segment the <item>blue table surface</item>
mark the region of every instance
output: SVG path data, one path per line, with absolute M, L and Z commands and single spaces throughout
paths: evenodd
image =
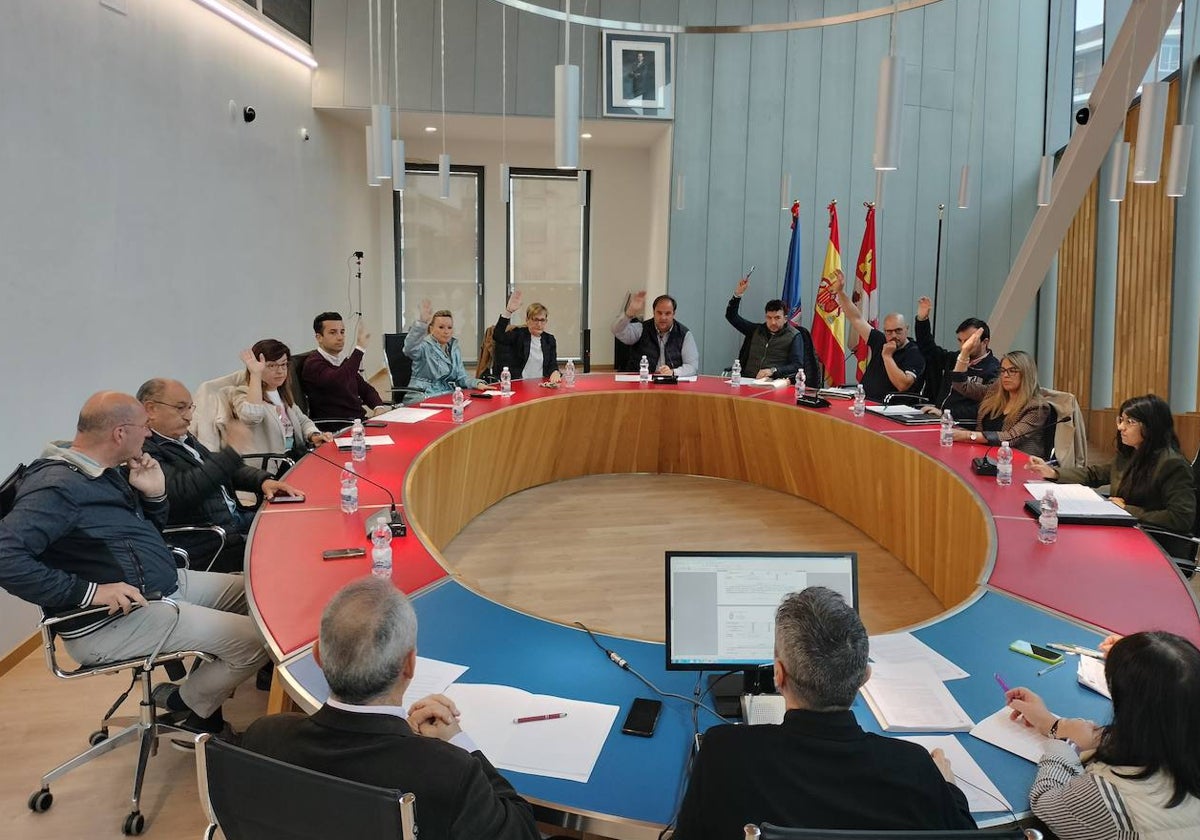
M 624 736 L 619 729 L 633 699 L 654 694 L 631 674 L 612 664 L 581 630 L 530 616 L 493 602 L 449 580 L 413 598 L 419 622 L 418 651 L 423 656 L 470 666 L 460 682 L 505 684 L 533 692 L 621 706 L 588 784 L 506 771 L 506 775 L 522 794 L 576 811 L 590 811 L 663 825 L 672 821 L 681 799 L 693 738 L 692 705 L 667 698 L 653 738 Z M 1075 656 L 1041 678 L 1035 675 L 1045 664 L 1007 650 L 1012 640 L 1075 643 L 1094 648 L 1101 638 L 1091 630 L 995 591 L 986 591 L 961 610 L 915 632 L 916 636 L 972 675 L 946 685 L 976 723 L 1001 707 L 1004 698 L 993 674 L 1000 673 L 1008 685 L 1032 687 L 1059 714 L 1105 722 L 1110 714 L 1109 701 L 1077 684 Z M 957 735 L 960 740 L 1018 813 L 1028 810 L 1027 794 L 1036 770 L 1035 765 L 963 733 Z M 662 690 L 692 697 L 700 681 L 698 672 L 666 672 L 664 645 L 600 635 L 601 643 L 617 652 Z M 287 671 L 320 703 L 329 690 L 310 654 L 286 663 Z M 879 724 L 859 696 L 852 708 L 864 730 L 879 732 Z M 1009 821 L 1007 812 L 976 814 L 981 825 Z M 700 731 L 720 722 L 711 713 L 699 713 Z

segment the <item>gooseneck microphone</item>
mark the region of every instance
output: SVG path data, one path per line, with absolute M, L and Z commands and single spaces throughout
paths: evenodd
M 977 475 L 986 476 L 996 476 L 998 472 L 998 463 L 990 459 L 990 454 L 997 448 L 998 444 L 992 444 L 983 456 L 973 458 L 971 462 L 972 471 Z M 1037 433 L 1046 433 L 1047 429 L 1072 420 L 1070 414 L 1057 419 L 1051 424 L 1040 426 L 1008 439 L 1010 445 L 1014 442 Z
M 384 491 L 390 500 L 390 506 L 387 522 L 391 530 L 393 537 L 407 535 L 407 526 L 399 510 L 393 493 L 384 485 L 367 477 L 356 471 L 355 474 L 358 480 L 363 481 Z M 310 450 L 308 454 L 319 460 L 336 467 L 340 470 L 344 468 L 344 463 L 339 463 L 321 455 L 315 450 Z M 379 515 L 367 517 L 367 536 L 369 537 L 374 526 L 372 521 L 378 519 Z

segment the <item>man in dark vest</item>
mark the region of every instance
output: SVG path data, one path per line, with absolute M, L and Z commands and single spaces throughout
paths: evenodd
M 746 337 L 739 352 L 739 359 L 745 376 L 753 373 L 755 379 L 793 377 L 804 364 L 804 345 L 800 333 L 787 320 L 787 308 L 783 300 L 775 299 L 767 302 L 765 306 L 765 323 L 752 323 L 739 314 L 741 299 L 749 285 L 749 277 L 743 277 L 738 283 L 726 309 L 725 318 L 736 329 Z
M 698 373 L 699 355 L 694 337 L 687 327 L 675 320 L 676 300 L 668 295 L 661 295 L 653 301 L 653 329 L 646 329 L 647 324 L 630 320 L 643 311 L 646 294 L 644 290 L 631 295 L 624 313 L 612 325 L 612 334 L 621 342 L 633 348 L 625 369 L 630 372 L 637 372 L 641 356 L 647 357 L 652 373 L 665 375 L 694 376 Z

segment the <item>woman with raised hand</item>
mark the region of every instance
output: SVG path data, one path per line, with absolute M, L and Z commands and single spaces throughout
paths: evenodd
M 525 309 L 525 325 L 509 329 L 512 316 L 519 308 L 522 298 L 521 290 L 515 290 L 509 298 L 504 313 L 498 319 L 492 334 L 497 350 L 496 371 L 508 366 L 513 379 L 547 379 L 553 383 L 558 382 L 561 377 L 558 367 L 555 336 L 545 330 L 548 319 L 548 310 L 543 304 L 534 302 Z
M 306 443 L 315 446 L 333 439 L 331 434 L 321 432 L 296 404 L 292 396 L 289 383 L 289 365 L 290 349 L 276 338 L 257 341 L 250 349 L 241 351 L 241 359 L 245 365 L 244 384 L 222 389 L 222 395 L 232 409 L 233 419 L 247 425 L 250 435 L 247 452 L 288 454 L 303 452 Z
M 405 397 L 405 402 L 411 404 L 431 396 L 453 392 L 454 387 L 487 389 L 491 386 L 482 380 L 469 376 L 464 367 L 459 342 L 454 338 L 453 315 L 449 310 L 433 311 L 430 300 L 422 300 L 419 318 L 412 325 L 405 340 L 404 352 L 413 362 L 409 388 L 414 391 Z
M 1111 489 L 1110 501 L 1125 509 L 1142 523 L 1189 535 L 1195 526 L 1196 500 L 1192 465 L 1181 452 L 1169 405 L 1156 395 L 1148 394 L 1127 399 L 1120 407 L 1117 419 L 1117 454 L 1111 461 L 1079 468 L 1055 467 L 1037 458 L 1031 460 L 1024 468 L 1050 480 L 1096 487 L 1109 485 Z
M 1035 457 L 1044 458 L 1048 456 L 1046 435 L 1037 432 L 1050 420 L 1051 408 L 1041 397 L 1036 365 L 1032 357 L 1023 351 L 1012 351 L 1001 357 L 998 378 L 988 385 L 967 376 L 970 359 L 982 337 L 982 327 L 963 342 L 959 356 L 950 375 L 952 390 L 979 402 L 977 430 L 954 429 L 954 441 L 977 441 L 995 446 L 1004 441 L 1013 441 L 1013 447 Z

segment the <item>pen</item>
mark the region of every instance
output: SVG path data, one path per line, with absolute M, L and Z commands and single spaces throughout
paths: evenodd
M 1010 689 L 1009 687 L 1001 675 L 998 672 L 994 674 L 994 678 L 1003 692 L 1007 695 Z
M 565 712 L 556 713 L 523 717 L 513 718 L 513 724 L 520 724 L 532 722 L 537 722 L 565 718 L 568 714 Z
M 1104 655 L 1098 651 L 1073 644 L 1059 643 L 1049 643 L 1047 647 L 1067 653 L 1090 657 L 1092 658 L 1103 659 Z
M 1063 665 L 1066 660 L 1062 660 L 1038 671 L 1036 675 L 1040 677 L 1049 672 Z
M 746 279 L 750 279 L 749 278 L 754 272 L 756 268 L 756 265 L 751 265 L 751 266 L 747 272 L 746 277 Z

